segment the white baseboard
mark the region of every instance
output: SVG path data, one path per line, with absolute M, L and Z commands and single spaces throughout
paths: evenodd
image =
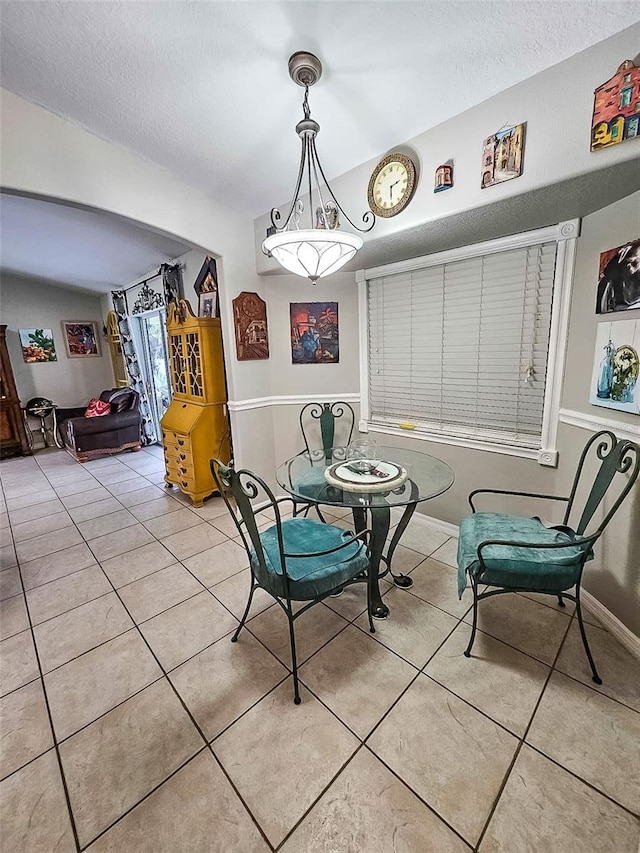
M 640 638 L 636 635 L 628 628 L 598 600 L 584 589 L 581 592 L 581 600 L 585 608 L 596 617 L 611 634 L 636 657 L 640 658 Z
M 429 516 L 423 514 L 418 511 L 414 513 L 411 520 L 418 523 L 437 530 L 451 537 L 458 537 L 459 533 L 459 526 L 454 524 Z

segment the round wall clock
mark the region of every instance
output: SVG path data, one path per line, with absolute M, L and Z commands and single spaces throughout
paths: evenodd
M 396 215 L 404 209 L 411 199 L 416 185 L 416 167 L 412 160 L 404 154 L 394 152 L 383 158 L 376 166 L 371 176 L 368 187 L 368 200 L 370 208 L 377 216 L 386 217 L 391 217 Z

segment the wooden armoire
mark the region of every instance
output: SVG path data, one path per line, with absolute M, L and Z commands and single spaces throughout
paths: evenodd
M 0 456 L 6 456 L 25 455 L 31 452 L 26 432 L 22 410 L 18 396 L 6 341 L 6 325 L 0 325 Z
M 188 301 L 170 304 L 167 322 L 168 345 L 174 398 L 161 421 L 166 469 L 165 483 L 176 486 L 190 496 L 195 506 L 201 506 L 205 497 L 216 490 L 210 467 L 210 459 L 217 458 L 228 464 L 231 451 L 220 319 L 194 316 Z

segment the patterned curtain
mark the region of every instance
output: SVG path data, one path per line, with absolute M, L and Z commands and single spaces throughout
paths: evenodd
M 184 296 L 181 272 L 178 264 L 172 266 L 168 264 L 161 264 L 160 271 L 162 277 L 164 292 L 165 306 L 168 312 L 169 307 L 172 302 L 177 305 L 179 299 Z
M 134 340 L 130 328 L 128 314 L 126 295 L 124 291 L 111 291 L 115 313 L 117 317 L 122 349 L 130 380 L 130 386 L 139 393 L 140 401 L 140 408 L 142 419 L 142 429 L 141 440 L 144 445 L 156 443 L 157 439 L 151 415 L 150 404 L 135 348 Z

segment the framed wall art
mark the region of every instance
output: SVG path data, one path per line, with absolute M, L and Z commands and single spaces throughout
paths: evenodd
M 54 342 L 52 329 L 20 329 L 19 334 L 22 350 L 23 358 L 26 363 L 38 363 L 53 362 L 57 361 L 57 356 Z
M 485 139 L 483 143 L 481 178 L 481 189 L 519 177 L 522 173 L 523 167 L 525 134 L 526 122 L 510 127 L 504 127 Z
M 92 321 L 62 321 L 64 341 L 68 358 L 79 358 L 100 356 L 101 354 L 97 323 Z
M 241 292 L 232 302 L 233 308 L 237 361 L 269 359 L 269 346 L 266 307 L 266 302 L 255 292 Z
M 602 314 L 640 308 L 640 238 L 601 253 L 600 257 L 596 304 L 596 314 Z
M 592 118 L 590 151 L 595 151 L 621 143 L 629 139 L 640 137 L 640 112 L 638 108 L 640 101 L 640 68 L 631 60 L 625 60 L 618 68 L 613 77 L 595 89 L 594 96 L 594 105 Z
M 290 303 L 290 324 L 292 364 L 326 364 L 339 362 L 339 339 L 338 302 L 315 302 L 313 303 Z
M 215 292 L 204 292 L 199 295 L 199 310 L 198 312 L 200 317 L 209 318 L 214 318 L 218 316 L 217 295 Z
M 640 388 L 638 381 L 640 370 L 640 320 L 624 320 L 615 322 L 602 322 L 597 325 L 594 360 L 590 392 L 590 404 L 640 415 Z

